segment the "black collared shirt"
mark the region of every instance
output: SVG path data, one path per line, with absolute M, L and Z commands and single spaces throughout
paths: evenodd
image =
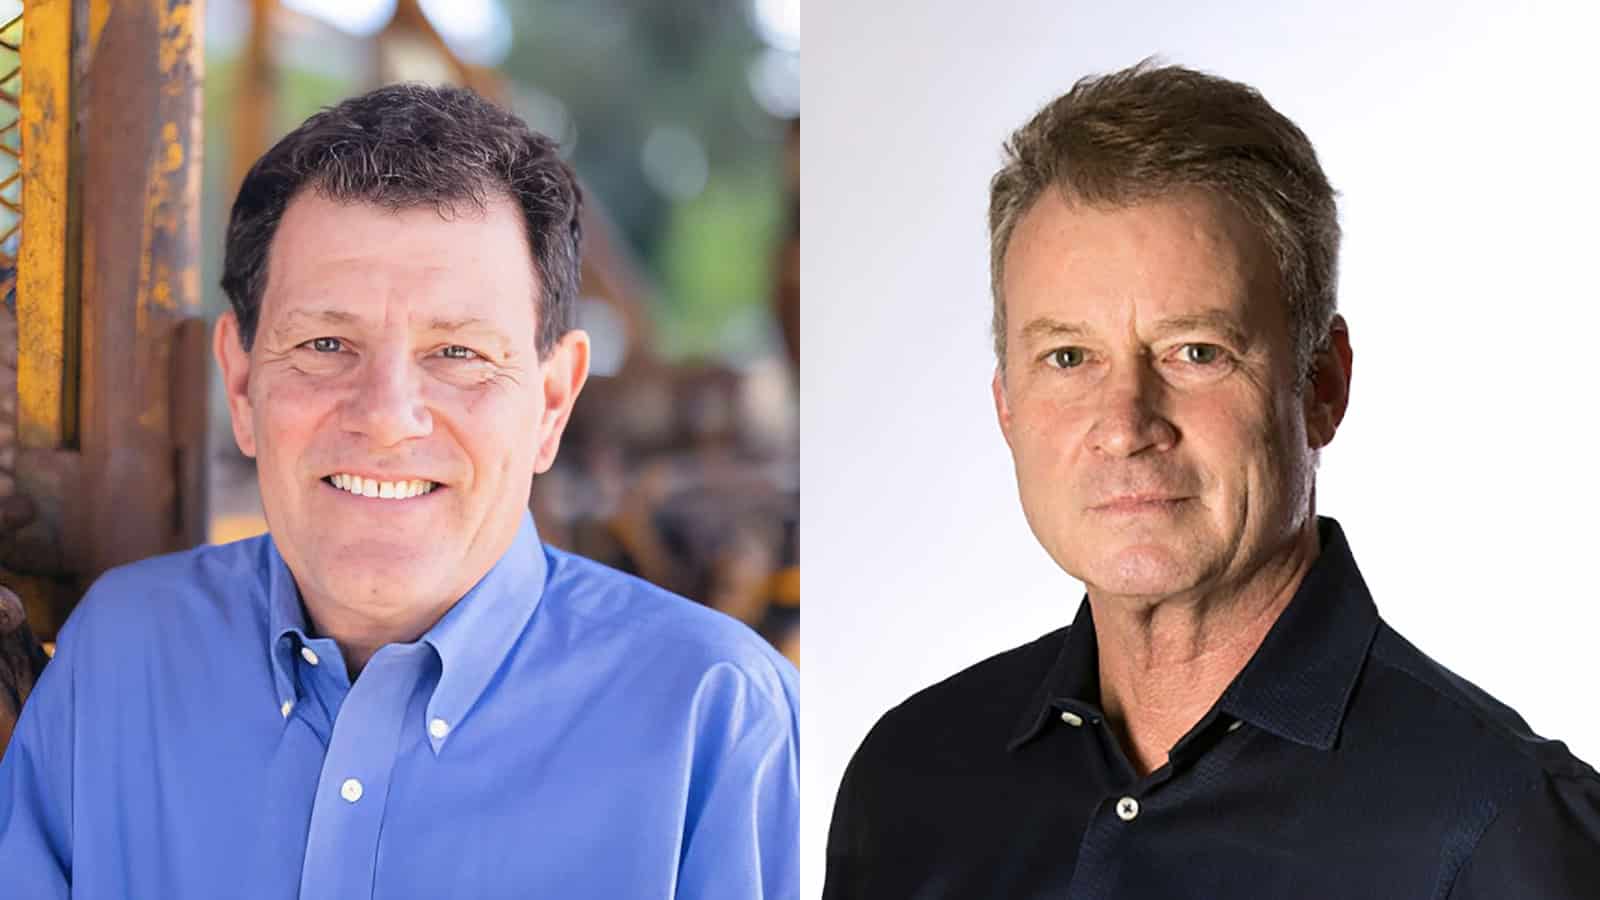
M 1168 763 L 1143 778 L 1135 773 L 1098 706 L 1097 646 L 1087 601 L 1071 626 L 993 658 L 919 693 L 883 717 L 856 753 L 842 783 L 830 832 L 825 900 L 913 898 L 1359 898 L 1363 900 L 1443 898 L 1600 898 L 1600 777 L 1559 742 L 1537 738 L 1515 712 L 1423 655 L 1380 620 L 1338 524 L 1322 519 L 1322 553 L 1256 653 L 1204 718 L 1172 748 Z

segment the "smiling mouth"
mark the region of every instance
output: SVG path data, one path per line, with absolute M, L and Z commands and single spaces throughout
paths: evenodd
M 426 495 L 443 486 L 436 482 L 419 479 L 411 479 L 390 481 L 373 479 L 346 473 L 337 473 L 320 479 L 327 485 L 354 495 L 370 498 L 401 500 Z

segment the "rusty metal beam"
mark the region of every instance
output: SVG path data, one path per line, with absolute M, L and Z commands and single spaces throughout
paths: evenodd
M 69 168 L 72 151 L 72 0 L 33 0 L 26 5 L 26 34 L 21 47 L 21 62 L 27 76 L 20 103 L 23 228 L 18 264 L 17 317 L 21 351 L 18 360 L 18 437 L 22 447 L 57 448 L 69 445 L 75 438 L 76 301 L 70 294 L 71 253 Z
M 230 154 L 231 189 L 235 191 L 257 158 L 268 149 L 277 101 L 277 69 L 271 54 L 274 20 L 278 12 L 277 0 L 251 0 L 251 18 L 246 47 L 236 69 Z
M 70 569 L 87 579 L 114 565 L 203 541 L 205 520 L 189 511 L 203 507 L 203 479 L 193 451 L 204 443 L 204 416 L 184 412 L 204 397 L 204 354 L 189 323 L 200 311 L 199 218 L 202 56 L 200 38 L 201 0 L 87 0 L 88 25 L 81 56 L 80 128 L 95 143 L 84 156 L 83 195 L 94 199 L 83 208 L 83 339 L 80 502 L 73 506 L 69 534 Z

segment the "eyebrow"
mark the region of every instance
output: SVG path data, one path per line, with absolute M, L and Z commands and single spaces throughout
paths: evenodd
M 347 325 L 358 321 L 358 317 L 351 313 L 334 309 L 306 310 L 290 310 L 273 329 L 274 333 L 282 334 L 291 331 L 302 324 L 309 325 L 317 324 L 336 325 Z
M 1040 317 L 1029 321 L 1021 330 L 1021 337 L 1026 341 L 1066 337 L 1082 337 L 1089 335 L 1089 328 L 1079 323 L 1062 321 L 1046 317 Z
M 1150 331 L 1154 336 L 1163 336 L 1186 331 L 1208 331 L 1220 334 L 1236 346 L 1246 346 L 1249 342 L 1244 330 L 1231 315 L 1219 310 L 1199 313 L 1173 316 L 1159 320 L 1152 325 Z M 1058 320 L 1048 317 L 1039 317 L 1028 322 L 1021 330 L 1021 337 L 1027 342 L 1052 339 L 1071 338 L 1083 338 L 1091 335 L 1091 329 L 1083 323 Z
M 322 324 L 347 325 L 361 322 L 361 317 L 349 312 L 331 309 L 319 310 L 295 310 L 288 312 L 276 330 L 285 331 L 302 324 Z M 437 317 L 427 322 L 427 330 L 438 332 L 456 332 L 476 327 L 485 327 L 494 330 L 494 323 L 481 317 L 449 318 Z
M 1162 335 L 1188 331 L 1208 331 L 1220 334 L 1233 345 L 1241 347 L 1248 345 L 1249 341 L 1245 331 L 1233 316 L 1221 311 L 1210 311 L 1201 313 L 1169 317 L 1158 321 L 1152 328 L 1153 334 Z
M 474 327 L 486 326 L 493 329 L 493 323 L 480 317 L 469 317 L 454 319 L 436 317 L 428 323 L 427 330 L 439 332 L 455 332 Z
M 286 339 L 300 328 L 306 328 L 329 325 L 360 325 L 363 319 L 359 315 L 339 309 L 293 309 L 272 329 L 272 333 Z M 495 323 L 478 315 L 467 315 L 458 320 L 438 315 L 427 322 L 427 331 L 441 335 L 452 335 L 476 328 L 501 346 L 502 351 L 517 356 L 510 340 Z

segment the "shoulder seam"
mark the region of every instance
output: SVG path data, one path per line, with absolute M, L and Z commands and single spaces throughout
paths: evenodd
M 1374 662 L 1401 674 L 1449 704 L 1454 709 L 1466 715 L 1495 735 L 1501 743 L 1534 766 L 1536 770 L 1546 777 L 1581 777 L 1594 774 L 1592 769 L 1586 772 L 1582 769 L 1554 769 L 1536 754 L 1531 752 L 1531 742 L 1524 740 L 1506 724 L 1487 716 L 1479 709 L 1435 685 L 1432 680 L 1392 655 L 1379 651 L 1375 645 L 1371 655 Z M 1552 740 L 1536 734 L 1529 727 L 1528 734 L 1544 744 Z M 1380 623 L 1380 627 L 1389 631 L 1391 635 L 1404 641 L 1402 637 L 1385 623 Z

